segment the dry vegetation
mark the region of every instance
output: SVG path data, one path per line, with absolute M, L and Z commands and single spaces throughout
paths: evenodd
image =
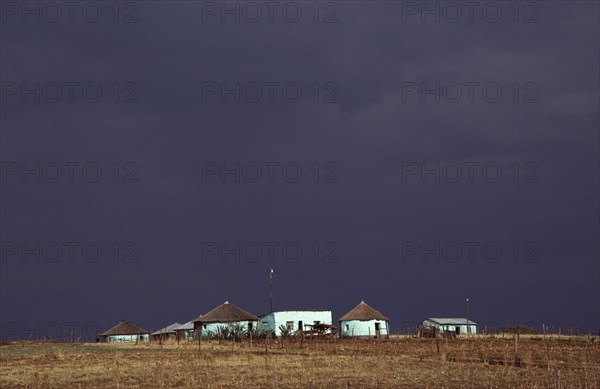
M 209 388 L 410 388 L 600 388 L 600 343 L 597 338 L 538 338 L 520 336 L 515 355 L 515 342 L 513 337 L 485 337 L 466 339 L 420 339 L 405 337 L 381 341 L 347 340 L 312 341 L 277 343 L 245 343 L 223 342 L 203 342 L 200 352 L 197 343 L 141 344 L 95 344 L 13 343 L 0 345 L 0 386 L 8 388 L 147 388 L 170 387 Z

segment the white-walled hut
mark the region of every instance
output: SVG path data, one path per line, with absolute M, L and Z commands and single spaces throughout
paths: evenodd
M 199 336 L 206 337 L 212 337 L 217 336 L 220 328 L 240 328 L 245 331 L 251 331 L 257 324 L 260 319 L 255 315 L 248 312 L 227 301 L 207 313 L 193 320 L 194 326 L 194 330 Z
M 358 305 L 339 319 L 340 326 L 339 331 L 341 337 L 372 337 L 379 338 L 383 336 L 389 336 L 389 319 L 378 311 L 367 304 L 362 300 Z
M 132 323 L 128 322 L 123 319 L 118 323 L 109 329 L 99 335 L 99 342 L 148 342 L 150 339 L 150 332 Z
M 301 310 L 279 311 L 275 311 L 264 314 L 260 316 L 261 322 L 264 329 L 272 331 L 277 336 L 282 336 L 284 330 L 290 335 L 300 331 L 311 331 L 320 325 L 332 325 L 332 310 L 316 309 L 314 310 Z
M 467 320 L 466 318 L 428 318 L 421 323 L 421 329 L 427 330 L 428 329 L 435 329 L 440 332 L 454 335 L 473 334 L 477 334 L 477 323 L 471 320 Z
M 171 324 L 152 333 L 152 340 L 158 341 L 171 340 L 175 340 L 176 338 L 176 329 L 182 325 L 176 322 L 172 324 Z

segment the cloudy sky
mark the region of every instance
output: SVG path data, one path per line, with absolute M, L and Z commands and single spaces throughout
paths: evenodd
M 2 1 L 0 34 L 1 120 L 1 304 L 2 338 L 46 335 L 51 324 L 63 331 L 69 322 L 91 333 L 124 318 L 152 330 L 176 321 L 183 323 L 228 300 L 257 315 L 268 311 L 268 268 L 274 268 L 274 309 L 331 308 L 335 320 L 363 300 L 391 318 L 390 329 L 396 333 L 428 317 L 463 317 L 468 297 L 470 319 L 489 327 L 515 323 L 600 329 L 599 210 L 599 4 L 593 1 L 481 2 L 471 3 L 380 1 L 213 2 L 183 1 L 42 3 Z

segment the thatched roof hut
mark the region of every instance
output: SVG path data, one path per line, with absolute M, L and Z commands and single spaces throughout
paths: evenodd
M 362 300 L 357 306 L 340 318 L 340 337 L 373 337 L 377 338 L 389 335 L 389 318 L 367 304 Z
M 149 341 L 149 331 L 146 330 L 132 323 L 126 321 L 123 319 L 118 323 L 99 335 L 99 340 L 102 342 L 124 342 L 145 341 Z
M 200 337 L 210 337 L 219 332 L 221 327 L 226 326 L 237 326 L 245 329 L 246 330 L 251 330 L 259 319 L 257 316 L 246 311 L 227 301 L 205 314 L 200 316 L 192 321 L 194 324 L 194 329 Z

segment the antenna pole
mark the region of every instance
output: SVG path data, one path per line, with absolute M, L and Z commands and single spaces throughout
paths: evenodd
M 269 304 L 270 312 L 273 312 L 273 304 L 272 285 L 273 269 L 270 269 L 269 276 Z
M 466 312 L 467 330 L 467 334 L 470 335 L 471 331 L 470 332 L 469 317 L 469 298 L 466 298 L 466 302 L 465 300 L 466 306 Z

